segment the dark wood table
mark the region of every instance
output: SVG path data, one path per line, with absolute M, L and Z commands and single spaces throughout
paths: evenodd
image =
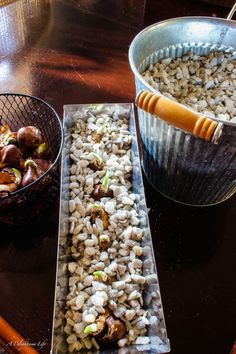
M 225 17 L 230 9 L 200 1 L 176 0 L 157 1 L 153 0 L 54 0 L 33 1 L 27 0 L 7 1 L 0 8 L 0 91 L 25 93 L 40 97 L 53 106 L 62 118 L 63 105 L 71 103 L 112 102 L 133 102 L 135 97 L 134 79 L 128 63 L 128 47 L 135 35 L 143 28 L 152 23 L 168 18 L 189 15 L 203 15 Z M 236 337 L 236 276 L 236 234 L 235 230 L 236 204 L 235 197 L 217 206 L 200 208 L 188 207 L 170 201 L 156 192 L 144 177 L 147 202 L 160 282 L 168 335 L 170 339 L 173 354 L 228 354 Z M 42 212 L 40 220 L 13 227 L 1 224 L 0 239 L 0 312 L 26 339 L 35 344 L 40 353 L 49 353 L 52 327 L 58 229 L 58 210 L 59 190 L 51 203 L 50 212 Z

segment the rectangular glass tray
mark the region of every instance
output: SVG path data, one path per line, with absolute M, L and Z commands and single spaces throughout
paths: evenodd
M 139 155 L 134 112 L 133 105 L 129 103 L 114 104 L 73 104 L 64 106 L 64 119 L 63 123 L 64 135 L 64 145 L 62 153 L 60 207 L 60 217 L 57 268 L 56 287 L 53 328 L 52 346 L 51 353 L 56 354 L 64 354 L 68 353 L 63 332 L 63 318 L 66 301 L 66 296 L 68 292 L 68 284 L 69 274 L 67 269 L 67 265 L 71 260 L 68 250 L 69 242 L 69 194 L 70 172 L 70 150 L 72 138 L 71 135 L 73 124 L 78 118 L 85 117 L 85 112 L 89 110 L 93 112 L 110 110 L 122 112 L 125 116 L 129 118 L 129 128 L 132 138 L 132 190 L 134 193 L 139 195 L 138 208 L 140 223 L 138 227 L 144 229 L 144 235 L 141 247 L 145 247 L 145 255 L 142 256 L 143 266 L 143 276 L 154 273 L 157 275 L 156 265 L 149 223 L 145 197 Z M 157 321 L 148 325 L 146 334 L 150 339 L 150 344 L 146 345 L 133 345 L 128 347 L 113 349 L 100 349 L 100 354 L 123 354 L 127 353 L 132 354 L 140 353 L 147 354 L 166 353 L 170 352 L 170 346 L 167 334 L 160 292 L 158 276 L 156 280 L 150 284 L 146 284 L 143 293 L 144 308 L 149 311 L 152 315 L 157 317 Z M 159 295 L 155 298 L 150 295 L 155 292 Z

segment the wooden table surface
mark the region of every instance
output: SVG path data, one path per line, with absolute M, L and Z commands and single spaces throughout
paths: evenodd
M 128 48 L 135 35 L 146 26 L 164 19 L 188 15 L 203 15 L 225 17 L 230 9 L 195 0 L 168 0 L 164 1 L 146 0 L 20 0 L 16 1 L 0 1 L 0 91 L 25 93 L 40 97 L 53 106 L 62 118 L 63 105 L 73 103 L 128 102 L 134 101 L 135 95 L 134 79 L 128 63 Z M 154 190 L 144 177 L 146 196 L 158 270 L 167 329 L 171 344 L 173 354 L 228 354 L 236 337 L 236 280 L 236 234 L 235 230 L 236 204 L 235 197 L 217 206 L 200 208 L 188 207 L 169 201 Z M 40 220 L 20 226 L 12 227 L 2 224 L 0 234 L 0 312 L 26 339 L 35 344 L 40 353 L 49 353 L 52 327 L 58 229 L 58 192 L 50 208 L 50 213 L 43 213 Z

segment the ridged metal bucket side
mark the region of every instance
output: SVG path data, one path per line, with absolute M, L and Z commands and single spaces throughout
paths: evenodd
M 150 181 L 160 192 L 173 199 L 187 204 L 196 205 L 206 205 L 215 204 L 227 199 L 236 191 L 236 127 L 224 126 L 224 133 L 222 138 L 218 145 L 213 144 L 196 138 L 190 134 L 184 132 L 169 125 L 157 117 L 138 109 L 138 116 L 142 142 L 142 163 L 144 171 Z M 139 72 L 143 72 L 151 64 L 155 63 L 163 58 L 170 57 L 174 58 L 184 55 L 190 50 L 201 55 L 206 55 L 213 50 L 222 50 L 225 52 L 232 52 L 232 48 L 200 43 L 193 43 L 187 44 L 183 43 L 156 51 L 144 60 L 138 67 Z M 136 86 L 137 92 L 148 88 L 140 80 L 136 76 Z
M 225 145 L 219 146 L 203 141 L 199 141 L 190 135 L 162 122 L 159 118 L 154 119 L 151 115 L 141 111 L 139 117 L 139 122 L 142 133 L 142 164 L 147 177 L 154 186 L 162 193 L 174 200 L 193 205 L 208 205 L 218 203 L 228 198 L 236 191 L 235 170 L 235 146 L 231 148 Z M 201 152 L 206 150 L 204 154 Z

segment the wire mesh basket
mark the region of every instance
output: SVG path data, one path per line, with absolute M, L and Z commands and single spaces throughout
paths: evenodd
M 32 96 L 21 94 L 0 94 L 0 125 L 8 125 L 12 131 L 16 131 L 25 126 L 36 126 L 42 133 L 46 142 L 52 151 L 51 158 L 52 165 L 44 174 L 31 184 L 14 192 L 7 196 L 0 196 L 0 221 L 10 224 L 15 224 L 21 222 L 26 222 L 37 217 L 50 205 L 50 201 L 55 196 L 56 192 L 59 188 L 58 163 L 62 147 L 63 139 L 63 129 L 59 117 L 53 108 L 43 100 Z

